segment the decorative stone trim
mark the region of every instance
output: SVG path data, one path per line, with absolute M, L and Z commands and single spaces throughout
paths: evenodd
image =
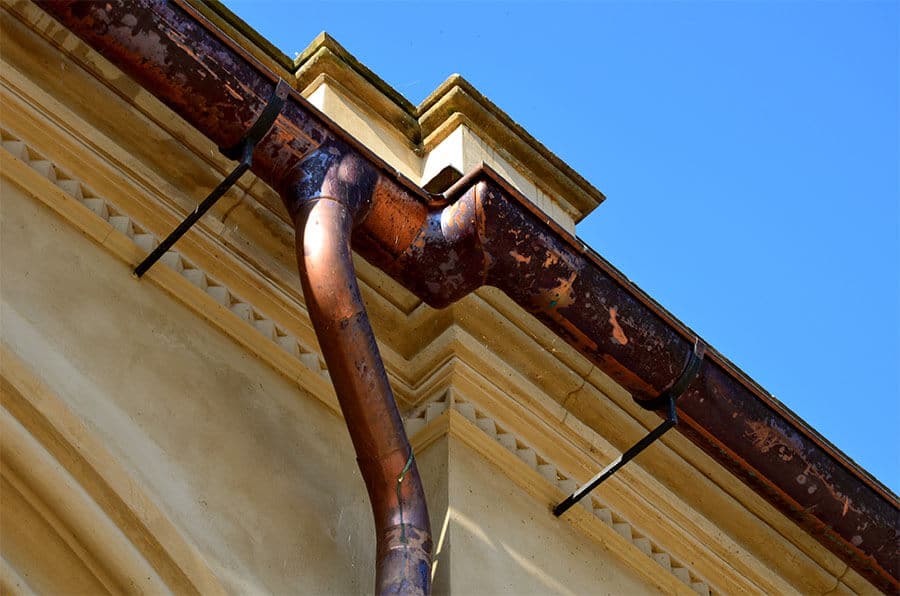
M 169 250 L 158 262 L 181 275 L 267 339 L 298 360 L 312 371 L 326 378 L 328 374 L 324 361 L 318 353 L 289 333 L 254 306 L 241 298 L 176 250 Z M 145 253 L 152 251 L 159 243 L 159 239 L 111 202 L 99 196 L 89 187 L 54 163 L 48 160 L 37 150 L 6 129 L 0 129 L 0 139 L 3 149 L 60 188 L 70 197 L 86 207 L 98 217 L 110 224 L 115 230 L 128 238 Z
M 454 389 L 448 389 L 432 400 L 420 406 L 403 420 L 409 436 L 415 436 L 431 422 L 449 410 L 456 411 L 490 438 L 515 455 L 564 495 L 570 494 L 578 487 L 578 483 L 530 446 L 523 442 L 475 404 L 459 397 Z M 582 500 L 579 505 L 635 546 L 644 554 L 697 593 L 707 596 L 713 593 L 706 581 L 699 577 L 686 565 L 680 562 L 660 546 L 649 539 L 624 518 L 595 496 L 591 495 Z

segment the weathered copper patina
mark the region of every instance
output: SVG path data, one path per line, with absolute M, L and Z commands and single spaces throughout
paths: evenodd
M 429 591 L 432 544 L 428 514 L 419 474 L 357 284 L 350 245 L 352 225 L 369 209 L 377 173 L 370 164 L 338 142 L 326 144 L 310 154 L 294 172 L 294 179 L 283 197 L 295 224 L 297 257 L 306 305 L 312 321 L 356 451 L 359 467 L 367 487 L 374 515 L 377 536 L 376 585 L 378 594 L 421 594 Z
M 412 595 L 429 593 L 432 542 L 426 503 L 421 481 L 360 295 L 351 258 L 350 234 L 354 220 L 364 215 L 370 205 L 377 174 L 369 159 L 359 157 L 299 95 L 293 94 L 272 128 L 255 148 L 252 171 L 280 190 L 295 223 L 299 270 L 308 309 L 357 454 L 358 464 L 369 493 L 376 527 L 376 593 Z M 220 147 L 230 147 L 243 135 L 270 98 L 276 79 L 202 27 L 188 9 L 175 4 L 142 0 L 121 3 L 45 2 L 44 8 L 123 68 Z
M 355 282 L 347 238 L 352 234 L 353 248 L 434 307 L 446 306 L 484 284 L 497 286 L 631 392 L 638 402 L 653 398 L 673 382 L 686 363 L 695 338 L 691 332 L 594 252 L 557 226 L 487 167 L 464 177 L 439 201 L 403 178 L 293 92 L 270 134 L 258 144 L 252 171 L 280 192 L 297 228 L 298 260 L 311 316 L 348 423 L 370 493 L 379 530 L 379 590 L 428 590 L 425 572 L 430 546 L 425 506 L 420 483 Z M 900 591 L 900 508 L 894 496 L 719 354 L 710 350 L 699 375 L 678 402 L 679 430 L 881 589 Z M 230 146 L 243 134 L 272 92 L 275 76 L 189 7 L 173 2 L 145 0 L 99 4 L 43 0 L 39 5 L 139 82 L 219 146 Z

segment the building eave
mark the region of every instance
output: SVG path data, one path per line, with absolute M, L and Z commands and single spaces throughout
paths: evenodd
M 822 437 L 776 399 L 766 392 L 720 354 L 713 352 L 712 357 L 718 360 L 722 367 L 729 369 L 760 401 L 777 413 L 778 417 L 777 422 L 794 431 L 840 464 L 856 482 L 878 493 L 890 505 L 896 510 L 897 506 L 897 497 Z M 686 337 L 693 337 L 692 332 L 658 304 L 597 255 L 591 257 L 612 276 L 619 278 L 620 283 L 631 288 L 642 301 L 661 318 L 665 320 Z M 587 253 L 591 252 L 576 239 L 571 238 L 572 245 L 579 245 Z M 813 535 L 817 531 L 813 526 L 805 528 Z M 786 479 L 772 479 L 775 483 L 786 482 Z M 284 213 L 278 213 L 279 217 L 284 218 Z M 727 432 L 726 428 L 718 432 Z M 562 235 L 566 232 L 559 230 Z

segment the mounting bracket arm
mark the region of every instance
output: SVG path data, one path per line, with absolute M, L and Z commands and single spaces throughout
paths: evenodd
M 685 367 L 679 378 L 665 391 L 656 398 L 648 401 L 636 402 L 646 409 L 656 410 L 665 406 L 667 410 L 667 415 L 663 422 L 651 431 L 633 446 L 629 448 L 581 487 L 577 489 L 563 501 L 554 507 L 553 513 L 556 517 L 560 516 L 645 449 L 671 428 L 677 424 L 676 400 L 681 396 L 698 374 L 707 345 L 697 337 L 693 350 Z
M 289 93 L 290 86 L 283 79 L 279 79 L 271 97 L 263 110 L 241 139 L 233 146 L 219 150 L 230 159 L 239 159 L 239 163 L 232 171 L 162 242 L 137 265 L 132 274 L 139 279 L 227 192 L 252 165 L 253 152 L 258 141 L 268 133 L 280 112 Z

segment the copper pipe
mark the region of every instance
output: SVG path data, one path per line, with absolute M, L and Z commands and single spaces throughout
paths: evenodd
M 376 527 L 376 594 L 429 594 L 432 540 L 423 487 L 358 288 L 349 248 L 353 219 L 365 213 L 376 176 L 369 162 L 353 153 L 348 143 L 336 139 L 325 119 L 319 118 L 301 96 L 293 93 L 271 131 L 256 146 L 252 170 L 280 190 L 295 224 L 299 271 L 309 312 L 357 455 L 358 464 L 369 494 Z M 272 93 L 275 79 L 196 25 L 195 17 L 186 6 L 150 0 L 137 0 L 117 3 L 45 2 L 42 7 L 93 44 L 106 46 L 106 55 L 158 94 L 163 101 L 221 147 L 232 146 L 252 123 Z M 156 61 L 144 57 L 149 50 Z
M 295 172 L 296 180 L 285 200 L 295 224 L 299 271 L 307 306 L 357 454 L 358 464 L 367 487 L 375 519 L 377 542 L 376 565 L 376 594 L 429 594 L 432 540 L 426 502 L 417 468 L 358 287 L 350 246 L 350 236 L 354 221 L 364 214 L 376 177 L 374 170 L 366 161 L 343 147 L 329 146 L 314 152 Z
M 328 295 L 328 274 L 305 257 L 311 234 L 330 238 L 333 263 L 343 263 L 347 233 L 352 233 L 352 247 L 434 307 L 446 306 L 485 283 L 499 287 L 626 388 L 641 402 L 654 397 L 677 377 L 692 347 L 694 334 L 606 262 L 552 222 L 488 168 L 466 177 L 440 203 L 409 182 L 293 92 L 271 133 L 258 144 L 252 171 L 280 192 L 298 228 L 298 242 L 303 242 L 301 269 L 310 268 L 303 287 L 320 306 L 310 309 L 339 394 L 363 391 L 361 398 L 368 399 L 368 384 L 344 378 L 356 374 L 355 363 L 342 353 L 373 341 L 361 310 L 336 311 L 317 295 Z M 894 496 L 714 350 L 710 350 L 698 378 L 679 401 L 679 430 L 871 581 L 886 591 L 900 590 L 900 508 Z M 276 79 L 273 74 L 181 0 L 136 0 L 121 4 L 44 0 L 39 5 L 138 81 L 219 146 L 229 146 L 240 137 L 264 105 Z M 384 469 L 368 481 L 376 516 L 397 519 L 383 513 L 395 505 L 382 486 L 391 482 L 403 455 L 392 455 Z M 374 416 L 352 411 L 347 420 L 358 449 L 369 444 L 354 435 L 377 432 L 354 427 L 394 428 L 393 416 L 383 412 Z M 351 266 L 344 263 L 337 284 L 346 283 L 348 305 L 358 298 Z M 333 177 L 325 190 L 325 174 L 337 162 L 365 176 Z M 378 380 L 375 392 L 389 402 L 390 387 Z M 350 339 L 334 323 L 342 320 L 357 330 Z M 377 352 L 371 342 L 365 366 L 375 366 Z M 379 447 L 379 454 L 402 453 Z

